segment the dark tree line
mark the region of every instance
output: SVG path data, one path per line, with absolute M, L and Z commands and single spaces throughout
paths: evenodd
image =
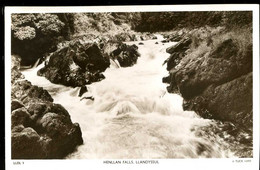
M 229 12 L 217 11 L 205 12 L 156 12 L 140 13 L 139 15 L 135 14 L 131 21 L 132 28 L 137 31 L 144 32 L 149 32 L 168 31 L 177 28 L 191 28 L 191 29 L 200 27 L 208 25 L 213 27 L 216 26 L 226 26 L 227 28 L 238 27 L 243 27 L 248 25 L 252 23 L 252 12 L 246 11 L 231 11 Z

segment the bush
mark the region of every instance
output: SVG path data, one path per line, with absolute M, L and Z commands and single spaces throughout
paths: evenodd
M 46 53 L 56 50 L 56 45 L 61 37 L 66 36 L 62 32 L 65 26 L 65 25 L 59 18 L 56 14 L 49 14 L 42 13 L 38 14 L 12 14 L 12 24 L 11 28 L 12 36 L 11 50 L 12 54 L 20 55 L 22 59 L 21 65 L 32 65 L 37 59 L 42 57 Z

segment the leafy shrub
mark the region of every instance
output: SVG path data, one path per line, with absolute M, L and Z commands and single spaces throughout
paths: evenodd
M 37 59 L 42 57 L 44 54 L 55 50 L 58 40 L 62 40 L 60 37 L 66 36 L 62 32 L 65 25 L 59 18 L 56 14 L 49 14 L 42 13 L 38 14 L 12 14 L 12 24 L 11 28 L 12 34 L 12 54 L 16 54 L 22 57 L 21 65 L 32 65 Z
M 35 28 L 28 26 L 24 26 L 26 27 L 21 27 L 17 29 L 14 33 L 14 36 L 18 38 L 19 40 L 23 40 L 27 39 L 31 40 L 31 39 L 35 38 L 36 35 Z

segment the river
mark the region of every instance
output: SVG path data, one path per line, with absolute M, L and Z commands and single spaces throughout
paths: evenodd
M 161 65 L 169 55 L 165 51 L 166 48 L 174 44 L 176 42 L 165 43 L 161 43 L 162 37 L 158 35 L 158 40 L 153 40 L 143 41 L 143 46 L 137 42 L 128 42 L 128 44 L 134 44 L 138 45 L 138 50 L 141 55 L 137 62 L 134 66 L 125 68 L 118 67 L 114 62 L 104 73 L 105 79 L 87 86 L 88 90 L 82 97 L 78 97 L 79 88 L 74 88 L 53 84 L 43 77 L 39 77 L 36 73 L 44 65 L 42 64 L 35 68 L 23 71 L 24 76 L 35 85 L 42 87 L 49 91 L 55 102 L 63 105 L 69 112 L 71 116 L 72 122 L 78 122 L 81 128 L 84 142 L 84 144 L 78 147 L 76 151 L 67 156 L 66 159 L 75 159 L 128 158 L 178 158 L 235 157 L 234 152 L 229 149 L 229 143 L 225 143 L 224 137 L 221 137 L 212 133 L 209 136 L 197 135 L 205 133 L 204 127 L 217 126 L 217 122 L 199 117 L 195 112 L 182 110 L 182 97 L 176 94 L 169 94 L 166 90 L 167 85 L 162 83 L 162 78 L 168 74 L 166 66 Z M 94 101 L 81 98 L 90 96 L 94 97 Z

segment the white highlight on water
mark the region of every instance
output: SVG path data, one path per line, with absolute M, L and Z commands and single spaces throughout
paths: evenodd
M 157 40 L 143 41 L 144 45 L 138 45 L 141 56 L 138 60 L 135 66 L 124 68 L 118 67 L 119 62 L 113 61 L 110 67 L 104 73 L 105 79 L 87 86 L 89 91 L 82 96 L 84 97 L 93 96 L 95 101 L 78 98 L 79 88 L 72 88 L 53 84 L 43 77 L 36 76 L 36 72 L 44 65 L 42 64 L 34 69 L 27 70 L 23 72 L 26 78 L 34 84 L 42 87 L 49 91 L 53 98 L 55 103 L 60 103 L 69 111 L 72 121 L 80 124 L 83 136 L 84 144 L 78 147 L 76 151 L 68 156 L 67 159 L 92 158 L 185 158 L 208 157 L 221 157 L 230 156 L 231 153 L 220 149 L 218 145 L 213 142 L 195 136 L 195 132 L 192 130 L 194 126 L 204 126 L 210 123 L 210 121 L 199 117 L 193 112 L 183 111 L 182 106 L 182 98 L 176 94 L 169 94 L 166 90 L 166 85 L 162 83 L 162 78 L 168 74 L 166 68 L 162 64 L 169 55 L 165 51 L 166 48 L 174 44 L 174 42 L 163 44 L 160 41 L 163 38 L 159 35 Z M 140 42 L 130 42 L 127 44 L 137 44 Z M 154 43 L 159 42 L 159 45 Z

